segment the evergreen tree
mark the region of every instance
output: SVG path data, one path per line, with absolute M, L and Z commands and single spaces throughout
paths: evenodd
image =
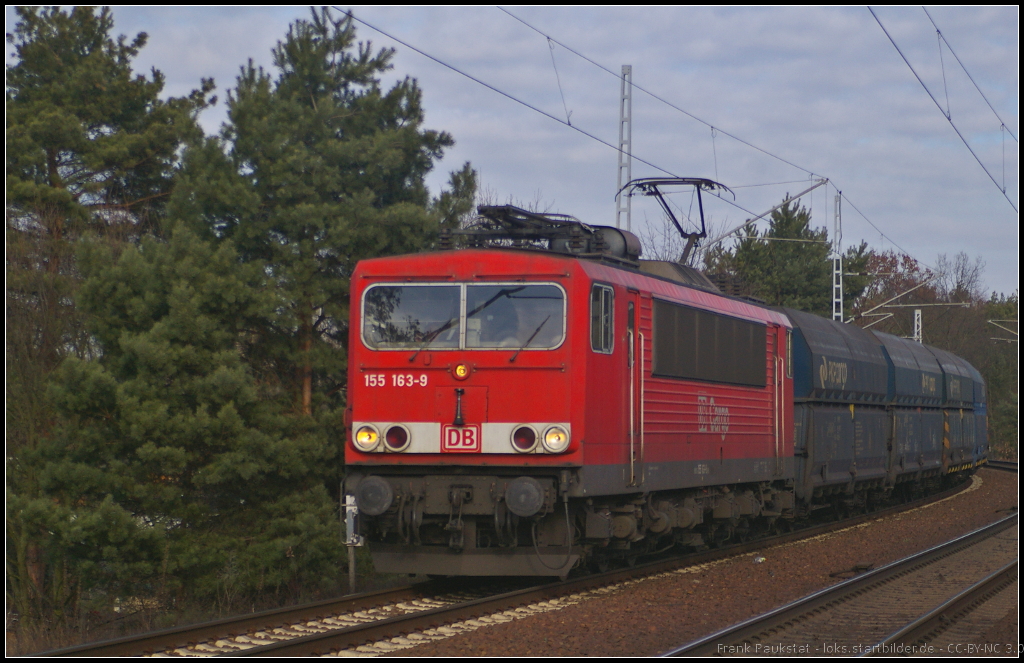
M 106 231 L 115 228 L 134 236 L 151 227 L 168 195 L 179 148 L 185 139 L 199 135 L 194 115 L 206 106 L 213 81 L 207 80 L 187 98 L 159 99 L 165 78 L 155 69 L 151 80 L 132 73 L 131 62 L 148 40 L 142 32 L 129 45 L 121 35 L 116 42 L 109 35 L 114 23 L 110 10 L 77 7 L 70 10 L 17 7 L 19 18 L 14 34 L 6 37 L 16 50 L 16 63 L 7 67 L 7 193 L 9 214 L 12 208 L 20 230 L 35 226 L 57 239 L 77 235 L 86 227 Z
M 297 428 L 271 401 L 262 400 L 237 346 L 249 321 L 263 318 L 280 303 L 259 266 L 240 264 L 229 242 L 215 247 L 180 227 L 166 243 L 148 238 L 115 258 L 110 248 L 95 242 L 81 260 L 85 278 L 79 298 L 102 358 L 90 362 L 70 357 L 58 370 L 52 393 L 62 420 L 40 452 L 42 498 L 17 501 L 13 508 L 28 526 L 44 527 L 51 533 L 46 550 L 51 566 L 62 562 L 73 591 L 89 603 L 109 606 L 115 598 L 157 596 L 164 605 L 174 599 L 200 599 L 224 609 L 237 608 L 237 600 L 295 585 L 311 591 L 332 581 L 340 554 L 334 503 L 324 486 L 324 471 L 337 464 L 331 448 L 320 444 L 319 436 Z
M 734 251 L 724 248 L 711 250 L 704 260 L 709 272 L 731 274 L 739 278 L 750 293 L 771 305 L 789 307 L 827 317 L 832 314 L 832 271 L 831 248 L 827 232 L 824 228 L 812 229 L 810 211 L 787 200 L 784 205 L 771 214 L 769 229 L 762 234 L 754 227 L 744 230 Z M 861 296 L 870 279 L 864 273 L 871 253 L 864 242 L 847 250 L 843 257 L 843 276 L 844 318 L 848 317 L 856 299 Z
M 25 470 L 8 484 L 8 596 L 22 620 L 66 621 L 90 607 L 156 596 L 163 607 L 194 599 L 230 611 L 242 600 L 281 592 L 293 598 L 333 582 L 340 555 L 334 498 L 339 476 L 349 276 L 358 259 L 428 247 L 439 227 L 456 225 L 467 214 L 475 193 L 475 174 L 468 165 L 452 175 L 450 189 L 431 201 L 423 180 L 451 137 L 424 129 L 419 88 L 407 78 L 385 93 L 375 77 L 388 68 L 392 52 L 355 44 L 351 19 L 334 20 L 325 9 L 294 25 L 274 52 L 277 78 L 248 65 L 230 99 L 230 120 L 221 139 L 202 139 L 193 121 L 212 83 L 186 100 L 159 101 L 161 76 L 131 78 L 130 61 L 146 39 L 110 41 L 110 12 L 26 10 L 16 38 L 22 58 L 8 93 L 9 134 L 19 141 L 19 153 L 8 156 L 8 236 L 59 240 L 61 253 L 37 252 L 25 260 L 25 273 L 56 272 L 69 286 L 55 297 L 28 286 L 13 299 L 26 309 L 55 301 L 80 313 L 73 344 L 58 334 L 47 392 L 45 426 L 8 463 Z M 45 56 L 62 48 L 69 52 L 56 65 Z M 177 156 L 184 139 L 191 141 L 179 170 Z M 61 84 L 78 94 L 60 98 Z M 50 124 L 34 122 L 50 112 Z
M 228 101 L 229 119 L 222 138 L 228 154 L 223 158 L 212 144 L 190 153 L 182 188 L 174 203 L 178 213 L 216 237 L 232 239 L 243 260 L 263 264 L 286 304 L 253 340 L 248 354 L 268 393 L 287 395 L 298 414 L 330 418 L 342 407 L 345 381 L 349 277 L 359 259 L 420 250 L 430 243 L 441 223 L 453 223 L 471 204 L 475 190 L 475 175 L 468 165 L 452 176 L 452 189 L 431 202 L 424 180 L 434 162 L 453 141 L 447 133 L 422 129 L 421 93 L 415 81 L 406 78 L 385 92 L 376 77 L 391 67 L 392 49 L 373 50 L 369 43 L 357 45 L 351 17 L 335 20 L 325 8 L 290 26 L 287 38 L 272 51 L 276 76 L 250 64 L 243 68 Z
M 89 356 L 94 350 L 74 301 L 79 280 L 75 257 L 77 240 L 88 232 L 100 233 L 110 242 L 136 237 L 153 228 L 167 199 L 181 143 L 199 134 L 194 115 L 205 106 L 213 82 L 207 81 L 187 98 L 160 100 L 164 77 L 155 69 L 149 77 L 133 74 L 131 63 L 147 40 L 141 33 L 131 42 L 109 36 L 114 24 L 110 10 L 18 7 L 18 24 L 6 40 L 14 47 L 14 61 L 6 69 L 7 186 L 6 193 L 7 289 L 7 401 L 8 599 L 24 623 L 47 609 L 60 609 L 69 595 L 59 567 L 47 566 L 46 526 L 31 526 L 11 509 L 13 504 L 39 497 L 37 447 L 56 419 L 46 389 L 47 379 L 67 355 Z

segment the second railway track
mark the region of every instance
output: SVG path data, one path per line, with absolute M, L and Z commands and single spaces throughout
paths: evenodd
M 824 590 L 670 652 L 671 656 L 741 655 L 859 655 L 881 652 L 896 643 L 913 643 L 928 635 L 921 616 L 931 612 L 941 615 L 946 608 L 932 611 L 962 591 L 998 572 L 1017 559 L 1018 517 L 1014 514 L 982 529 Z M 911 637 L 911 629 L 892 631 L 901 624 L 916 624 L 925 631 Z

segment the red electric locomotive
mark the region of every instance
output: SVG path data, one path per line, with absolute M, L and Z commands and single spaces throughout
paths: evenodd
M 601 566 L 675 545 L 703 546 L 770 525 L 776 518 L 794 515 L 794 419 L 790 321 L 784 313 L 720 294 L 701 274 L 672 262 L 640 261 L 637 237 L 614 228 L 587 226 L 571 218 L 504 207 L 481 208 L 483 223 L 461 234 L 471 247 L 360 262 L 352 278 L 346 495 L 353 496 L 360 513 L 360 526 L 378 571 L 448 575 L 565 575 L 581 561 Z

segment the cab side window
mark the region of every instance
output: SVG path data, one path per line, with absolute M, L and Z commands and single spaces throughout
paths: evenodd
M 614 326 L 614 294 L 611 287 L 595 284 L 592 289 L 591 298 L 591 340 L 592 350 L 599 353 L 610 354 L 613 350 Z

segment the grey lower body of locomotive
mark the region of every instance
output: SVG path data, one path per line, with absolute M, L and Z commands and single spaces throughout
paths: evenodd
M 929 408 L 804 403 L 795 405 L 795 455 L 788 458 L 664 463 L 642 466 L 642 483 L 630 487 L 628 479 L 638 468 L 624 465 L 566 468 L 433 468 L 397 467 L 356 469 L 346 480 L 345 493 L 355 495 L 374 564 L 379 572 L 479 576 L 564 576 L 582 560 L 629 560 L 673 546 L 699 548 L 770 530 L 778 521 L 793 521 L 820 509 L 855 510 L 881 505 L 896 495 L 910 496 L 939 488 L 950 476 L 962 476 L 985 460 L 987 448 L 975 433 L 980 421 L 970 412 Z

